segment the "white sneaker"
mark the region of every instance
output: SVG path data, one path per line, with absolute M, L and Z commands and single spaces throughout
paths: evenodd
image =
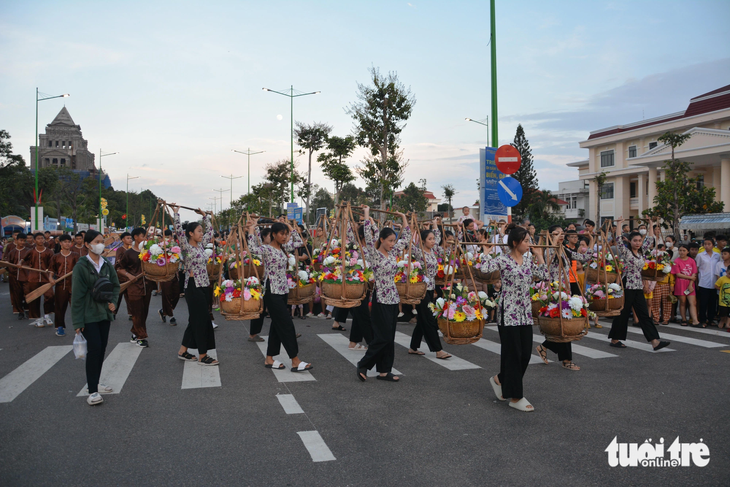
M 41 328 L 45 327 L 45 321 L 43 318 L 39 318 L 41 319 L 38 319 L 33 322 L 29 323 L 29 325 L 39 328 Z
M 97 405 L 103 403 L 103 399 L 101 395 L 97 392 L 92 394 L 88 396 L 87 401 L 88 405 Z
M 417 311 L 415 308 L 411 310 L 412 312 L 412 314 L 417 315 Z
M 397 316 L 399 317 L 397 318 L 403 317 L 404 315 L 403 311 L 402 313 L 401 311 Z
M 218 328 L 219 324 L 218 326 L 215 322 L 212 322 L 212 326 L 214 330 Z
M 113 389 L 109 386 L 102 383 L 99 383 L 97 388 L 99 394 L 108 394 L 113 393 Z M 87 386 L 86 392 L 88 393 L 89 391 Z
M 49 316 L 51 315 L 46 314 L 44 317 L 45 324 L 48 326 L 49 326 L 53 327 L 54 325 L 53 319 Z

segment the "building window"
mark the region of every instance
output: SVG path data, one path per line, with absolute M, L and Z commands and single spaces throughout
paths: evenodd
M 606 183 L 602 186 L 601 191 L 601 199 L 613 199 L 614 197 L 614 183 Z
M 635 182 L 630 182 L 630 198 L 636 198 L 637 196 L 636 185 L 638 184 Z
M 68 148 L 71 149 L 72 147 L 72 141 L 69 141 L 68 144 Z
M 649 183 L 647 180 L 645 187 L 645 195 L 648 195 L 649 193 Z
M 630 146 L 628 150 L 629 150 L 629 158 L 635 158 L 637 155 L 637 147 L 635 146 Z
M 658 143 L 656 142 L 650 142 L 649 145 L 649 150 L 651 150 L 655 148 L 656 148 Z
M 53 144 L 51 140 L 49 140 L 48 143 L 48 147 L 53 147 Z
M 66 141 L 62 141 L 62 148 L 65 149 L 66 147 Z
M 65 158 L 61 158 L 60 163 L 63 166 L 65 166 L 66 162 L 66 159 Z
M 577 207 L 577 197 L 572 197 L 571 200 L 571 207 L 572 209 L 576 209 Z
M 698 175 L 697 178 L 697 190 L 700 191 L 704 188 L 704 175 Z
M 613 150 L 609 151 L 605 151 L 600 153 L 601 168 L 602 167 L 610 167 L 614 166 L 614 154 Z
M 59 141 L 55 141 L 55 147 L 58 148 L 59 146 Z
M 53 158 L 52 162 L 55 166 L 56 165 L 58 164 L 58 160 L 57 158 Z
M 50 165 L 50 158 L 44 158 L 44 166 L 46 166 Z

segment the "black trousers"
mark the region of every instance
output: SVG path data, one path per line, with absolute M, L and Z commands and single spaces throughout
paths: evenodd
M 498 328 L 501 344 L 500 372 L 498 378 L 502 388 L 502 394 L 504 398 L 520 399 L 524 396 L 523 391 L 523 377 L 529 365 L 532 351 L 533 335 L 532 326 L 504 326 L 500 324 Z
M 373 333 L 370 310 L 370 293 L 368 293 L 359 306 L 353 309 L 353 318 L 350 333 L 350 342 L 359 343 L 364 339 L 368 346 L 373 340 Z
M 411 350 L 418 350 L 421 344 L 421 340 L 424 336 L 430 352 L 437 352 L 442 350 L 440 339 L 438 333 L 438 324 L 436 320 L 428 306 L 433 300 L 433 291 L 428 291 L 422 300 L 417 306 L 417 323 L 412 335 L 410 346 Z
M 335 307 L 332 312 L 333 320 L 338 322 L 341 325 L 346 322 L 349 314 L 350 310 L 349 308 L 339 308 Z
M 89 395 L 98 392 L 98 386 L 109 335 L 110 325 L 110 321 L 99 321 L 101 322 L 86 323 L 82 332 L 87 341 L 86 373 Z
M 398 310 L 398 304 L 382 304 L 377 301 L 377 291 L 373 298 L 371 320 L 374 336 L 364 356 L 358 364 L 358 368 L 365 368 L 369 370 L 376 365 L 378 373 L 387 373 L 391 372 L 394 360 L 394 341 L 396 329 Z
M 215 335 L 208 311 L 209 303 L 209 296 L 208 287 L 197 287 L 193 277 L 189 277 L 187 288 L 185 291 L 185 299 L 188 306 L 189 316 L 189 323 L 185 330 L 182 341 L 182 347 L 197 349 L 200 355 L 207 354 L 208 351 L 216 348 L 215 341 Z
M 642 290 L 637 290 L 625 289 L 624 295 L 625 299 L 624 303 L 624 307 L 620 315 L 613 319 L 612 326 L 608 336 L 610 339 L 621 340 L 625 340 L 627 337 L 628 321 L 633 309 L 636 313 L 645 338 L 649 342 L 655 339 L 660 339 L 659 334 L 649 314 L 645 297 Z
M 698 286 L 696 288 L 698 312 L 698 318 L 701 323 L 704 323 L 715 319 L 717 312 L 718 297 L 716 289 L 709 289 Z
M 542 344 L 543 347 L 557 354 L 560 361 L 572 361 L 572 349 L 571 342 L 558 343 L 545 340 Z
M 268 311 L 271 318 L 271 322 L 267 347 L 267 356 L 275 356 L 280 353 L 281 345 L 283 345 L 289 357 L 292 358 L 298 356 L 298 346 L 295 329 L 287 302 L 287 294 L 278 295 L 271 292 L 268 280 L 264 297 L 264 304 Z
M 258 335 L 262 330 L 264 321 L 264 317 L 268 314 L 267 312 L 266 303 L 264 299 L 264 306 L 260 317 L 250 321 L 250 329 L 249 334 L 253 336 L 254 335 Z

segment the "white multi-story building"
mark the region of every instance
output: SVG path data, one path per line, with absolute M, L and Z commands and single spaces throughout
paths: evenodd
M 578 180 L 559 182 L 559 188 L 555 195 L 561 205 L 561 213 L 565 219 L 577 223 L 581 223 L 584 219 L 589 218 L 588 213 L 590 206 L 589 183 L 580 179 Z M 579 163 L 571 163 L 576 164 L 586 163 L 589 161 L 582 161 Z
M 665 161 L 671 158 L 671 147 L 656 140 L 665 132 L 691 134 L 691 138 L 675 150 L 675 157 L 693 163 L 690 177 L 699 176 L 701 184 L 714 187 L 716 191 L 716 200 L 726 202 L 726 210 L 730 204 L 730 85 L 692 98 L 686 110 L 638 122 L 610 127 L 591 132 L 587 140 L 580 142 L 580 147 L 588 150 L 588 160 L 567 164 L 578 169 L 580 180 L 589 182 L 589 205 L 586 212 L 587 217 L 596 220 L 596 203 L 600 204 L 600 219 L 623 217 L 627 220 L 640 217 L 641 213 L 652 206 L 656 191 L 656 181 L 664 180 L 665 174 L 662 168 Z M 603 172 L 608 176 L 599 199 L 594 178 Z

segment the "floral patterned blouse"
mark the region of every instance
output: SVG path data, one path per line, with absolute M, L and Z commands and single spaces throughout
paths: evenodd
M 206 263 L 208 258 L 205 253 L 205 247 L 212 239 L 214 234 L 210 215 L 206 215 L 203 222 L 204 234 L 202 242 L 195 246 L 190 244 L 181 225 L 179 214 L 175 214 L 174 221 L 175 232 L 181 247 L 182 253 L 182 259 L 186 277 L 184 287 L 187 288 L 188 280 L 187 276 L 192 272 L 196 287 L 200 288 L 210 286 Z
M 435 289 L 435 281 L 438 269 L 438 258 L 444 256 L 444 248 L 439 245 L 441 240 L 441 235 L 439 229 L 432 230 L 435 237 L 435 245 L 431 250 L 431 252 L 421 252 L 420 246 L 414 246 L 413 251 L 414 257 L 424 262 L 424 273 L 428 279 L 427 286 L 427 290 L 432 291 Z
M 493 272 L 497 270 L 501 272 L 502 287 L 499 305 L 497 309 L 497 323 L 506 326 L 533 326 L 533 319 L 531 310 L 530 291 L 534 275 L 543 280 L 548 279 L 548 273 L 545 264 L 537 265 L 533 260 L 523 256 L 523 264 L 519 266 L 510 254 L 501 254 L 495 257 L 489 257 L 481 264 L 481 271 L 485 273 Z
M 654 237 L 646 237 L 637 257 L 628 247 L 620 242 L 618 246 L 620 256 L 624 264 L 623 274 L 625 281 L 625 288 L 631 290 L 643 290 L 643 285 L 641 272 L 645 263 L 643 255 L 651 246 L 654 242 Z
M 371 223 L 368 219 L 365 223 L 365 228 L 364 233 L 367 246 L 365 250 L 367 260 L 373 271 L 375 279 L 375 297 L 378 303 L 391 305 L 400 303 L 400 298 L 395 285 L 395 275 L 397 271 L 397 260 L 400 254 L 406 247 L 411 236 L 410 228 L 406 225 L 401 234 L 401 238 L 386 256 L 375 248 L 375 240 L 371 227 Z
M 558 256 L 555 249 L 545 249 L 545 262 L 549 264 L 548 270 L 549 276 L 551 282 L 558 281 L 560 277 L 560 267 L 559 260 L 562 256 L 563 262 L 563 278 L 567 287 L 570 287 L 570 283 L 567 272 L 572 272 L 571 259 L 579 262 L 582 264 L 587 264 L 591 259 L 594 254 L 590 251 L 583 253 L 576 252 L 564 246 L 563 247 L 565 253 Z
M 284 295 L 288 294 L 289 290 L 286 274 L 288 263 L 288 254 L 293 253 L 295 249 L 303 246 L 303 242 L 299 236 L 298 232 L 291 232 L 290 240 L 278 250 L 269 245 L 263 245 L 258 225 L 255 229 L 255 234 L 249 234 L 248 239 L 250 251 L 254 254 L 261 256 L 265 267 L 265 273 L 263 286 L 266 290 L 266 282 L 268 281 L 271 293 L 279 295 Z

